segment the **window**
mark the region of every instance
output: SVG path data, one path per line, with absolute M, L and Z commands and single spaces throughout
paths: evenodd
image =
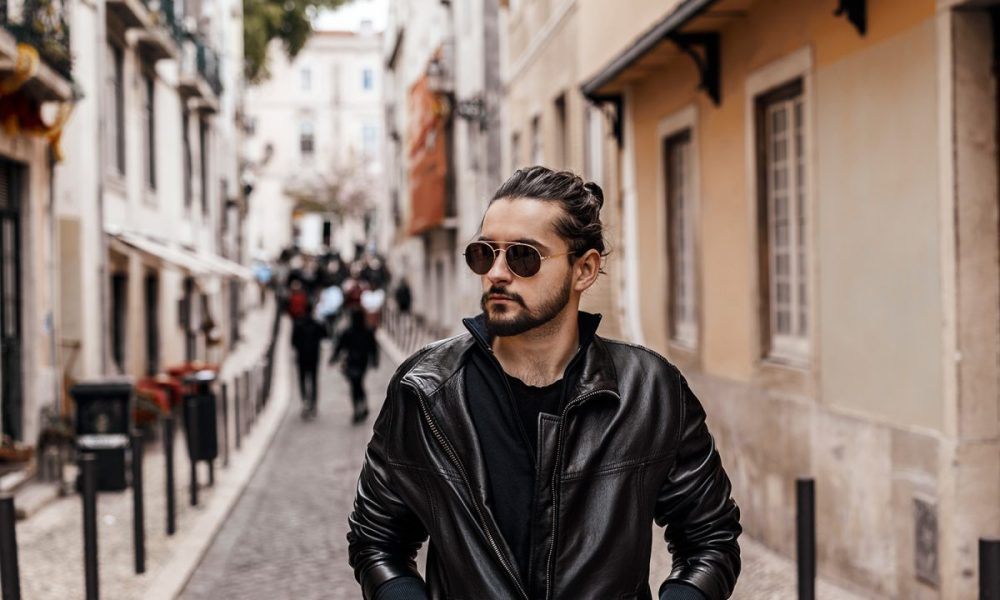
M 145 152 L 146 182 L 149 188 L 156 190 L 156 151 L 155 128 L 155 80 L 150 74 L 143 74 L 144 90 L 143 128 L 145 140 Z
M 692 180 L 694 176 L 692 165 L 691 130 L 684 130 L 663 140 L 663 167 L 666 198 L 668 270 L 668 320 L 671 339 L 683 346 L 693 349 L 697 344 L 697 334 L 693 205 Z
M 112 357 L 120 372 L 124 373 L 126 368 L 125 360 L 126 344 L 127 298 L 127 289 L 128 279 L 126 274 L 120 273 L 114 273 L 111 279 L 112 304 L 111 309 L 112 314 L 111 325 L 111 343 Z
M 588 106 L 585 117 L 586 121 L 585 126 L 586 137 L 585 148 L 586 159 L 585 171 L 587 178 L 603 186 L 603 155 L 605 134 L 604 129 L 604 114 L 598 106 Z
M 190 209 L 193 200 L 192 179 L 193 162 L 192 159 L 190 137 L 189 129 L 190 125 L 190 118 L 189 113 L 186 109 L 182 109 L 182 130 L 183 174 L 184 204 L 186 209 Z
M 311 91 L 311 85 L 312 81 L 311 74 L 311 70 L 308 68 L 304 68 L 300 70 L 300 83 L 301 91 L 306 92 Z
M 510 151 L 511 155 L 511 165 L 512 169 L 516 169 L 521 166 L 520 149 L 520 132 L 514 132 L 511 137 L 511 147 Z
M 147 273 L 144 282 L 144 290 L 146 309 L 145 313 L 146 321 L 146 374 L 152 376 L 159 372 L 159 281 L 155 273 Z
M 313 122 L 308 119 L 300 121 L 299 142 L 300 154 L 304 157 L 311 157 L 314 152 L 314 133 Z
M 530 158 L 532 165 L 541 165 L 543 161 L 542 152 L 541 127 L 541 116 L 535 116 L 531 122 L 531 141 Z
M 365 67 L 362 72 L 362 88 L 367 91 L 373 89 L 374 75 L 372 68 Z
M 209 131 L 208 124 L 205 120 L 199 119 L 199 160 L 200 158 L 201 209 L 203 215 L 208 213 L 209 202 L 208 198 L 209 192 Z
M 108 161 L 113 173 L 120 175 L 125 175 L 124 83 L 124 54 L 121 48 L 110 41 L 107 45 L 109 69 L 106 84 L 107 111 L 106 142 Z
M 798 363 L 808 358 L 811 325 L 809 314 L 807 236 L 807 213 L 803 115 L 803 87 L 800 79 L 792 83 L 758 97 L 756 101 L 756 117 L 759 209 L 759 237 L 763 245 L 760 256 L 761 287 L 764 310 L 762 316 L 766 356 Z
M 567 168 L 569 159 L 568 154 L 569 147 L 567 138 L 568 132 L 566 124 L 567 114 L 567 107 L 565 94 L 558 97 L 554 102 L 554 106 L 557 130 L 556 133 L 556 163 L 562 168 Z
M 377 130 L 375 126 L 371 124 L 365 124 L 362 129 L 362 143 L 363 153 L 365 157 L 370 159 L 376 157 L 377 145 Z

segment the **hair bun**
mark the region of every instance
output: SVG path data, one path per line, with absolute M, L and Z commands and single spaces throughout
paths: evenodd
M 584 184 L 584 189 L 596 199 L 599 208 L 603 207 L 604 197 L 603 191 L 597 183 L 591 181 Z

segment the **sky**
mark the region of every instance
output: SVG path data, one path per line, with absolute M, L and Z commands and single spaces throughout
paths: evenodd
M 388 0 L 352 0 L 334 11 L 323 11 L 315 20 L 313 24 L 315 30 L 344 30 L 355 31 L 359 29 L 363 20 L 371 20 L 375 31 L 381 31 L 385 29 L 388 11 Z

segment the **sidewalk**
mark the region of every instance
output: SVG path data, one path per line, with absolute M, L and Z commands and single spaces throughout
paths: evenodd
M 136 576 L 134 566 L 132 490 L 100 493 L 97 501 L 99 586 L 101 599 L 173 598 L 179 593 L 253 473 L 279 424 L 288 400 L 288 322 L 282 322 L 275 354 L 271 397 L 249 432 L 243 435 L 241 449 L 236 452 L 233 377 L 259 361 L 267 349 L 275 310 L 273 299 L 249 313 L 242 326 L 244 340 L 228 355 L 221 368 L 220 381 L 229 383 L 229 466 L 222 469 L 223 439 L 220 432 L 220 454 L 214 465 L 215 486 L 207 487 L 207 465 L 199 465 L 199 505 L 193 508 L 189 502 L 190 465 L 182 428 L 178 428 L 174 441 L 176 532 L 173 536 L 166 536 L 165 460 L 160 439 L 145 445 L 143 461 L 146 573 Z M 22 597 L 34 599 L 84 598 L 82 502 L 78 494 L 71 494 L 50 503 L 16 527 Z
M 732 600 L 768 600 L 797 598 L 797 575 L 795 562 L 742 535 L 740 541 L 742 564 L 742 572 L 732 596 Z M 404 328 L 407 333 L 407 342 L 402 349 L 384 329 L 377 330 L 377 338 L 387 359 L 398 365 L 417 348 L 412 347 L 417 339 L 428 343 L 434 339 L 428 333 L 412 332 Z M 662 530 L 654 526 L 653 545 L 650 573 L 650 587 L 655 593 L 663 579 L 671 571 L 671 559 L 664 542 Z M 866 600 L 867 597 L 850 592 L 822 578 L 817 578 L 816 597 L 820 600 Z

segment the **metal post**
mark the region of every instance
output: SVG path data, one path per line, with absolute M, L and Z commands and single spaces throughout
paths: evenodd
M 96 456 L 92 453 L 83 453 L 80 457 L 80 465 L 82 481 L 82 495 L 84 538 L 84 561 L 86 600 L 97 600 L 99 596 L 98 575 L 98 544 L 96 511 L 97 497 L 97 489 Z
M 979 541 L 980 598 L 980 600 L 1000 600 L 1000 538 L 987 539 L 982 537 Z
M 816 558 L 815 505 L 815 489 L 814 480 L 810 478 L 801 478 L 796 480 L 797 515 L 796 516 L 798 584 L 798 600 L 815 600 Z
M 5 493 L 0 499 L 0 585 L 2 585 L 2 600 L 20 600 L 19 574 L 15 525 L 16 515 L 13 496 Z
M 141 574 L 145 572 L 145 546 L 144 523 L 143 488 L 142 464 L 143 460 L 142 435 L 133 431 L 130 437 L 131 449 L 133 501 L 134 546 L 135 562 L 135 574 Z
M 241 417 L 241 396 L 238 378 L 234 378 L 233 382 L 234 396 L 234 421 L 235 447 L 238 451 L 241 447 L 242 430 Z
M 166 475 L 166 532 L 168 536 L 173 535 L 176 530 L 176 523 L 174 469 L 174 453 L 173 449 L 174 433 L 173 417 L 170 415 L 165 415 L 162 420 L 164 453 L 165 457 Z
M 228 385 L 222 382 L 221 387 L 222 433 L 223 435 L 223 459 L 222 466 L 227 468 L 229 460 L 229 438 L 228 415 Z
M 196 397 L 189 397 L 186 402 L 188 412 L 187 429 L 190 459 L 190 506 L 198 506 L 198 489 L 197 466 L 199 451 L 198 405 Z
M 248 432 L 251 430 L 255 422 L 255 414 L 253 409 L 252 392 L 251 394 L 249 370 L 245 370 L 242 375 L 244 388 L 244 395 L 246 404 L 248 423 Z

